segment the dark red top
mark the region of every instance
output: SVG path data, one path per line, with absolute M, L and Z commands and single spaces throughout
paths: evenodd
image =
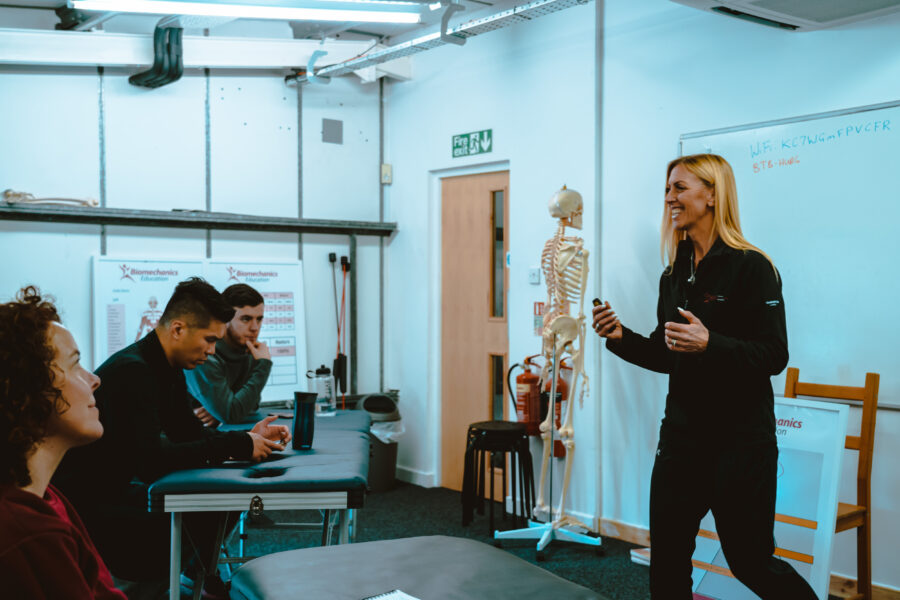
M 0 486 L 0 579 L 3 583 L 4 597 L 33 600 L 63 598 L 77 600 L 126 600 L 125 595 L 114 587 L 110 573 L 100 557 L 75 510 L 53 486 L 48 486 L 44 499 L 14 486 Z

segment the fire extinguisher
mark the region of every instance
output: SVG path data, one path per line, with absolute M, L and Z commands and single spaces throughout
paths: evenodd
M 507 375 L 507 383 L 510 395 L 514 398 L 517 418 L 518 422 L 525 423 L 527 435 L 534 436 L 539 435 L 540 411 L 539 375 L 531 370 L 531 367 L 538 368 L 532 360 L 540 355 L 527 356 L 522 366 L 518 363 L 511 366 Z M 516 377 L 515 393 L 512 387 L 510 378 L 513 371 L 516 367 L 521 367 L 523 372 Z
M 567 379 L 571 379 L 571 375 L 572 367 L 564 359 L 560 362 L 556 385 L 557 401 L 555 404 L 555 423 L 557 430 L 561 427 L 563 411 L 563 405 L 567 402 L 568 396 L 568 383 Z M 561 440 L 555 438 L 553 448 L 553 456 L 557 458 L 565 457 L 566 453 L 565 447 Z M 548 380 L 544 384 L 543 390 L 546 394 L 548 401 L 552 388 L 552 381 Z

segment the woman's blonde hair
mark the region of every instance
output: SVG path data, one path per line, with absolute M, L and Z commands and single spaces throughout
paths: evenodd
M 741 230 L 735 180 L 731 166 L 723 157 L 713 154 L 695 154 L 680 157 L 673 160 L 667 165 L 666 182 L 675 166 L 681 165 L 698 178 L 714 193 L 713 224 L 710 234 L 710 242 L 720 237 L 727 246 L 741 250 L 754 250 L 765 256 L 775 269 L 772 259 L 766 253 L 749 243 L 744 237 Z M 675 228 L 669 215 L 669 207 L 664 207 L 661 231 L 661 256 L 670 271 L 675 260 L 678 243 L 686 238 L 686 233 Z

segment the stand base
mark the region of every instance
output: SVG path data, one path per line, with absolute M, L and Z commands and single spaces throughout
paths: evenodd
M 578 543 L 595 547 L 599 550 L 602 544 L 601 537 L 594 537 L 564 529 L 558 522 L 545 523 L 529 520 L 527 528 L 505 531 L 494 531 L 494 540 L 515 539 L 535 539 L 539 540 L 536 547 L 539 561 L 542 557 L 542 552 L 550 542 L 556 539 Z

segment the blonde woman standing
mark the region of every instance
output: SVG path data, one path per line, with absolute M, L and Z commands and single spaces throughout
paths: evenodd
M 651 596 L 655 599 L 692 599 L 692 556 L 701 519 L 711 510 L 728 564 L 735 577 L 763 599 L 815 600 L 816 596 L 805 580 L 787 563 L 775 557 L 773 536 L 778 448 L 776 443 L 773 394 L 770 377 L 784 370 L 789 356 L 780 278 L 770 258 L 742 237 L 735 182 L 731 166 L 719 155 L 701 154 L 677 158 L 668 164 L 660 247 L 667 265 L 660 279 L 656 329 L 647 338 L 622 326 L 608 302 L 593 309 L 593 327 L 611 352 L 635 365 L 669 375 L 669 387 L 651 481 L 650 504 L 650 532 L 652 543 L 650 575 Z

